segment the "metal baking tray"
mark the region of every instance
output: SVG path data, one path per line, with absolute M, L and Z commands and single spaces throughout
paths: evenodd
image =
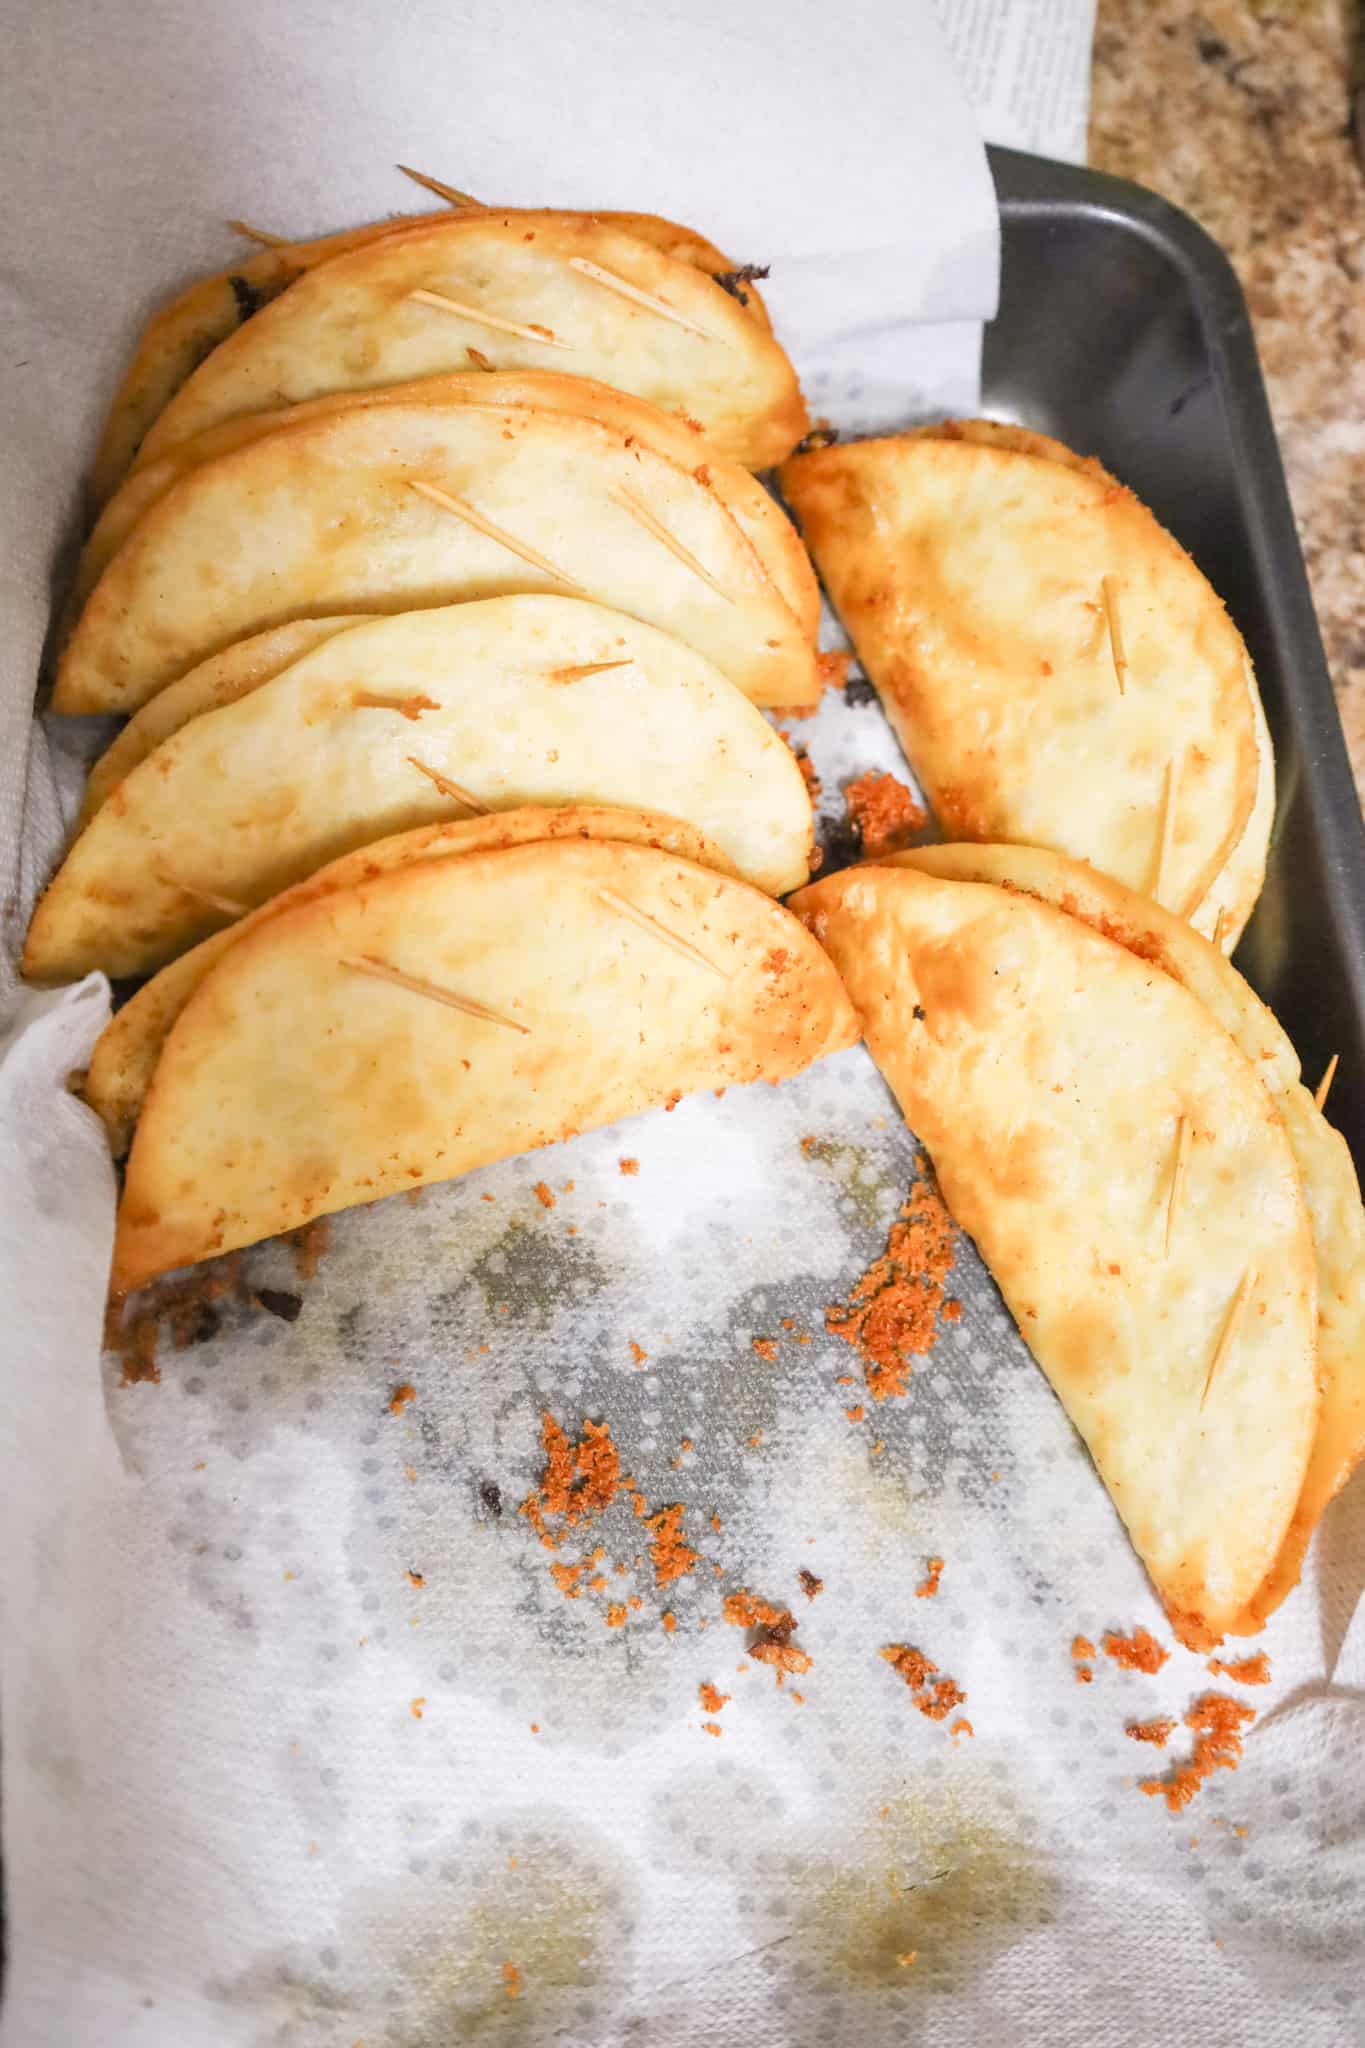
M 1240 946 L 1236 962 L 1294 1039 L 1310 1087 L 1336 1052 L 1341 1058 L 1328 1109 L 1365 1177 L 1365 830 L 1325 661 L 1244 297 L 1225 254 L 1190 217 L 1137 184 L 1007 150 L 988 151 L 1001 207 L 1003 259 L 1001 306 L 984 339 L 983 410 L 1046 431 L 1099 458 L 1146 501 L 1210 577 L 1247 641 L 1262 693 L 1277 760 L 1277 816 L 1263 896 Z

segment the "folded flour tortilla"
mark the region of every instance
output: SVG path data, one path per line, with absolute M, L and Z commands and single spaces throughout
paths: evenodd
M 582 214 L 489 211 L 448 216 L 369 239 L 312 267 L 211 352 L 165 407 L 142 441 L 140 462 L 226 419 L 340 390 L 371 389 L 488 362 L 494 369 L 556 369 L 606 382 L 696 419 L 717 451 L 756 469 L 788 455 L 806 429 L 807 417 L 794 369 L 772 334 L 704 270 L 602 218 Z
M 1036 849 L 957 844 L 892 855 L 887 862 L 946 878 L 988 882 L 1034 895 L 1085 921 L 1180 982 L 1198 998 L 1243 1052 L 1269 1091 L 1294 1154 L 1312 1227 L 1317 1273 L 1317 1342 L 1321 1403 L 1312 1452 L 1297 1506 L 1280 1552 L 1243 1616 L 1228 1624 L 1229 1634 L 1255 1633 L 1297 1583 L 1312 1532 L 1325 1508 L 1365 1458 L 1365 1212 L 1350 1150 L 1301 1082 L 1298 1056 L 1277 1021 L 1237 971 L 1187 924 L 1083 865 Z
M 562 839 L 409 864 L 279 910 L 236 939 L 201 982 L 167 1037 L 133 1141 L 117 1223 L 112 1284 L 121 1293 L 167 1269 L 224 1252 L 356 1203 L 445 1178 L 701 1090 L 787 1077 L 858 1038 L 856 1018 L 830 961 L 789 912 L 749 885 L 653 849 L 586 839 Z
M 1280 1554 L 1302 1494 L 1318 1424 L 1315 1244 L 1295 1158 L 1269 1092 L 1244 1052 L 1201 1001 L 1162 968 L 1068 912 L 994 884 L 943 879 L 905 865 L 855 867 L 799 893 L 793 904 L 834 958 L 862 1020 L 868 1045 L 932 1160 L 949 1208 L 978 1245 L 1029 1346 L 1084 1440 L 1180 1638 L 1193 1648 L 1212 1645 L 1244 1617 Z M 1182 1119 L 1190 1131 L 1180 1199 L 1166 1228 Z
M 53 700 L 57 711 L 133 711 L 164 686 L 230 644 L 279 624 L 351 611 L 392 612 L 528 590 L 587 596 L 659 626 L 704 653 L 757 703 L 800 706 L 816 704 L 821 686 L 812 642 L 700 464 L 686 468 L 601 420 L 517 406 L 427 405 L 411 402 L 346 409 L 292 424 L 189 472 L 144 515 L 97 583 L 60 658 Z
M 255 250 L 229 269 L 197 280 L 150 317 L 111 406 L 94 464 L 91 491 L 97 508 L 109 499 L 133 462 L 151 425 L 207 355 L 313 266 L 380 237 L 449 218 L 445 208 L 430 213 L 389 218 L 320 238 L 271 244 Z M 719 250 L 692 230 L 652 215 L 606 213 L 597 217 L 714 276 L 729 273 L 732 264 Z M 743 301 L 747 314 L 766 330 L 770 325 L 760 294 L 746 282 Z
M 773 497 L 748 470 L 713 453 L 696 425 L 608 386 L 554 372 L 473 372 L 433 377 L 379 391 L 336 393 L 289 408 L 242 416 L 180 443 L 163 457 L 140 464 L 108 502 L 81 554 L 73 600 L 79 609 L 139 519 L 191 470 L 259 439 L 276 428 L 359 406 L 391 402 L 498 404 L 581 415 L 598 420 L 687 469 L 703 468 L 707 480 L 750 542 L 762 566 L 812 640 L 819 622 L 820 593 L 808 556 L 791 523 Z
M 1145 507 L 1100 467 L 1023 430 L 967 421 L 924 432 L 815 450 L 785 464 L 780 477 L 821 573 L 948 838 L 1039 845 L 1084 859 L 1212 933 L 1222 910 L 1220 937 L 1229 950 L 1256 901 L 1274 807 L 1273 754 L 1243 641 L 1203 574 Z
M 190 720 L 128 773 L 78 837 L 34 913 L 23 968 L 36 982 L 70 981 L 97 967 L 117 978 L 145 974 L 231 919 L 235 908 L 252 909 L 354 847 L 425 823 L 530 804 L 596 803 L 662 811 L 696 825 L 746 879 L 773 895 L 806 881 L 813 848 L 812 806 L 796 758 L 762 714 L 700 654 L 653 628 L 581 599 L 520 594 L 353 624 L 231 704 Z

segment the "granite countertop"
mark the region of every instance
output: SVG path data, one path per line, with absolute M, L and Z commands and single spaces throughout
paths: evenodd
M 1089 157 L 1094 166 L 1152 187 L 1194 215 L 1227 250 L 1247 294 L 1331 671 L 1359 791 L 1365 801 L 1365 181 L 1351 141 L 1350 97 L 1360 53 L 1353 45 L 1355 10 L 1352 0 L 1210 0 L 1195 9 L 1178 0 L 1099 0 L 1094 52 Z

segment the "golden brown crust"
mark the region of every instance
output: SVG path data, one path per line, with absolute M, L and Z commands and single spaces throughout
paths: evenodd
M 551 372 L 505 372 L 455 373 L 373 391 L 331 394 L 284 410 L 244 416 L 180 443 L 162 459 L 139 465 L 110 500 L 83 550 L 75 586 L 75 606 L 82 605 L 138 521 L 192 470 L 249 444 L 282 425 L 296 425 L 360 406 L 395 403 L 503 405 L 591 417 L 699 475 L 727 507 L 751 545 L 756 560 L 785 599 L 803 631 L 813 640 L 819 623 L 820 593 L 807 553 L 783 510 L 750 471 L 713 453 L 696 428 L 644 400 L 586 378 Z
M 139 463 L 223 420 L 340 390 L 372 388 L 470 368 L 470 346 L 500 369 L 566 369 L 605 381 L 697 420 L 716 451 L 755 469 L 785 458 L 804 432 L 806 414 L 793 368 L 774 338 L 704 272 L 609 224 L 585 215 L 486 212 L 437 220 L 370 239 L 309 270 L 211 353 L 177 393 L 144 438 Z M 418 291 L 438 294 L 439 306 L 413 300 Z
M 1315 1247 L 1296 1162 L 1269 1093 L 1238 1044 L 1188 990 L 1146 958 L 1064 911 L 1014 889 L 927 873 L 920 854 L 846 871 L 800 893 L 792 902 L 831 953 L 862 1016 L 868 1044 L 933 1161 L 949 1210 L 977 1242 L 1032 1351 L 1077 1425 L 1182 1639 L 1208 1642 L 1239 1621 L 1280 1551 L 1310 1464 L 1318 1415 Z M 1172 1167 L 1182 1117 L 1193 1132 L 1175 1229 L 1165 1239 Z M 1232 1351 L 1220 1359 L 1222 1337 L 1241 1288 L 1248 1290 Z M 1231 970 L 1206 947 L 1212 977 Z
M 400 216 L 323 237 L 253 251 L 231 268 L 198 280 L 150 316 L 110 408 L 92 471 L 91 492 L 96 511 L 108 501 L 133 463 L 151 426 L 208 353 L 310 268 L 369 240 L 449 217 L 445 210 Z M 713 276 L 731 269 L 729 260 L 706 239 L 687 228 L 654 215 L 607 212 L 594 216 Z M 748 285 L 746 312 L 766 333 L 772 329 L 761 295 Z
M 446 1178 L 701 1089 L 786 1077 L 858 1038 L 857 1022 L 833 967 L 787 911 L 747 885 L 647 848 L 564 838 L 447 861 L 423 861 L 276 912 L 233 944 L 199 986 L 167 1038 L 134 1140 L 117 1224 L 112 1287 L 125 1292 L 170 1267 L 212 1256 L 358 1202 Z M 364 963 L 411 979 L 404 987 Z
M 352 624 L 230 704 L 191 719 L 128 773 L 71 848 L 33 915 L 24 954 L 25 975 L 39 982 L 72 981 L 97 968 L 118 979 L 148 973 L 240 912 L 307 878 L 321 863 L 377 838 L 470 812 L 589 801 L 676 814 L 720 845 L 737 872 L 770 894 L 784 894 L 808 879 L 813 839 L 811 804 L 791 751 L 757 709 L 694 649 L 623 614 L 576 598 L 539 594 L 493 598 Z
M 1258 790 L 1259 756 L 1244 646 L 1218 599 L 1188 556 L 1133 496 L 1089 465 L 1069 466 L 999 442 L 909 435 L 819 449 L 784 464 L 780 479 L 824 579 L 947 836 L 1051 846 L 1092 863 L 1186 915 L 1198 909 L 1245 835 Z M 1127 660 L 1126 688 L 1118 687 L 1103 598 L 1106 577 L 1116 590 Z M 1176 776 L 1171 842 L 1162 858 L 1162 828 L 1171 774 Z
M 119 733 L 89 772 L 76 829 L 82 832 L 119 783 L 155 749 L 191 719 L 239 700 L 333 635 L 363 621 L 363 615 L 344 616 L 295 622 L 240 641 L 202 664 L 148 702 Z
M 290 425 L 189 472 L 145 515 L 99 580 L 59 660 L 54 709 L 133 711 L 165 685 L 231 642 L 293 619 L 356 611 L 393 612 L 509 592 L 570 589 L 662 627 L 706 655 L 757 703 L 814 705 L 821 683 L 809 637 L 710 481 L 604 421 L 563 412 L 470 404 L 436 407 L 406 401 L 325 413 Z
M 371 844 L 328 864 L 307 880 L 183 954 L 147 982 L 114 1015 L 93 1049 L 83 1088 L 84 1098 L 103 1120 L 116 1159 L 126 1154 L 164 1043 L 178 1015 L 209 971 L 236 940 L 279 911 L 338 889 L 351 887 L 418 860 L 457 858 L 468 853 L 556 838 L 592 838 L 648 846 L 725 874 L 733 872 L 721 851 L 693 828 L 674 819 L 641 811 L 580 804 L 553 810 L 533 807 L 422 827 Z
M 1311 1223 L 1317 1272 L 1317 1350 L 1322 1399 L 1312 1451 L 1294 1516 L 1279 1554 L 1244 1614 L 1227 1623 L 1228 1634 L 1257 1632 L 1296 1584 L 1313 1530 L 1323 1511 L 1365 1457 L 1365 1213 L 1349 1150 L 1302 1085 L 1297 1054 L 1277 1021 L 1233 966 L 1188 924 L 1084 865 L 1038 849 L 960 844 L 920 849 L 891 857 L 889 862 L 943 878 L 984 882 L 1029 893 L 1073 915 L 1178 981 L 1196 997 L 1237 1044 L 1269 1091 L 1293 1151 Z

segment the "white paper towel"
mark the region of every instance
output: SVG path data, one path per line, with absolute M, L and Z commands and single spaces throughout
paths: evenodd
M 1350 1899 L 1362 1872 L 1360 1502 L 1332 1510 L 1304 1590 L 1266 1636 L 1275 1668 L 1243 1766 L 1176 1822 L 1132 1784 L 1155 1761 L 1121 1732 L 1214 1683 L 1183 1651 L 1152 1681 L 1104 1667 L 1083 1691 L 1071 1676 L 1071 1634 L 1161 1620 L 1100 1487 L 966 1246 L 955 1279 L 966 1306 L 901 1400 L 851 1422 L 853 1357 L 822 1320 L 880 1246 L 915 1168 L 914 1146 L 861 1050 L 777 1090 L 735 1091 L 336 1222 L 332 1252 L 303 1286 L 283 1245 L 249 1255 L 250 1284 L 302 1292 L 292 1325 L 230 1298 L 207 1342 L 163 1354 L 161 1384 L 123 1387 L 96 1363 L 113 1180 L 95 1121 L 66 1090 L 105 1014 L 101 984 L 25 1004 L 0 1071 L 1 1677 L 11 1958 L 2 2048 L 426 2047 L 451 2041 L 692 2044 L 973 2042 L 1327 2044 L 1351 2039 L 1362 1946 Z M 10 920 L 55 840 L 52 782 L 24 738 L 52 563 L 111 387 L 142 313 L 189 272 L 225 260 L 224 213 L 303 233 L 414 203 L 386 167 L 401 156 L 492 198 L 658 206 L 774 269 L 770 297 L 815 400 L 890 425 L 928 400 L 935 353 L 966 403 L 995 269 L 984 168 L 921 8 L 462 8 L 78 7 L 8 13 L 5 135 L 7 439 L 2 561 L 10 631 L 0 655 L 0 850 L 24 849 Z M 517 1504 L 537 1477 L 542 1409 L 606 1418 L 652 1505 L 677 1499 L 704 1562 L 661 1592 L 629 1511 L 613 1511 L 607 1590 L 564 1600 Z M 811 1672 L 780 1692 L 720 1613 L 738 1584 L 796 1609 Z M 971 1738 L 920 1718 L 877 1648 L 914 1641 L 967 1688 Z M 898 762 L 879 712 L 830 705 L 804 735 L 823 774 Z M 914 1597 L 929 1553 L 948 1560 L 937 1600 Z M 700 1682 L 733 1695 L 707 1735 Z

